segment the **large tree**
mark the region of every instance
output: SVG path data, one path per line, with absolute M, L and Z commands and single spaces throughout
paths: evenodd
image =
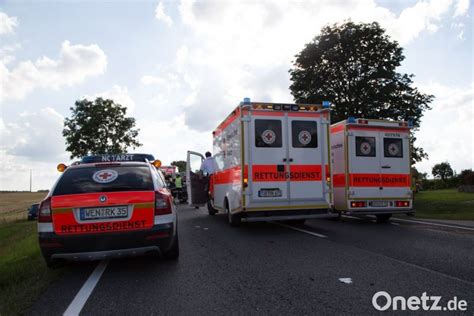
M 135 125 L 135 119 L 131 117 L 126 117 L 127 108 L 109 99 L 96 98 L 95 102 L 84 99 L 75 102 L 75 106 L 70 108 L 72 114 L 70 118 L 66 118 L 64 124 L 63 135 L 66 140 L 66 150 L 71 153 L 71 159 L 94 153 L 124 153 L 130 147 L 135 148 L 142 145 L 136 140 L 139 129 L 134 129 Z
M 424 111 L 430 109 L 429 104 L 435 96 L 420 93 L 417 88 L 412 86 L 413 74 L 403 74 L 396 71 L 404 59 L 403 50 L 396 41 L 392 41 L 378 23 L 354 23 L 349 21 L 342 24 L 336 24 L 327 26 L 322 29 L 321 34 L 317 36 L 297 55 L 290 73 L 292 83 L 290 89 L 297 103 L 319 103 L 325 100 L 331 101 L 334 105 L 331 115 L 332 122 L 337 122 L 351 116 L 365 118 L 403 120 L 411 120 L 417 129 Z M 427 156 L 421 148 L 413 148 L 412 157 L 414 162 L 418 161 Z M 412 138 L 412 144 L 416 138 Z

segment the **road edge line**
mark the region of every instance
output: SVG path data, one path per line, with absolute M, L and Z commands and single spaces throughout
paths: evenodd
M 109 260 L 102 260 L 96 267 L 74 298 L 66 310 L 63 315 L 67 316 L 78 315 L 81 311 L 88 299 L 101 277 L 105 270 L 108 264 Z

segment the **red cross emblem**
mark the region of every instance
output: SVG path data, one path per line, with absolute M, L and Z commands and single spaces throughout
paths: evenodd
M 101 170 L 94 173 L 93 178 L 94 181 L 100 183 L 108 183 L 113 181 L 118 177 L 118 173 L 114 170 L 110 169 L 105 169 L 107 170 Z
M 301 131 L 300 132 L 298 135 L 298 139 L 301 144 L 305 146 L 309 144 L 310 143 L 312 138 L 310 132 L 305 130 Z
M 269 145 L 273 143 L 276 139 L 276 135 L 274 131 L 270 130 L 265 130 L 262 134 L 262 139 L 265 143 Z

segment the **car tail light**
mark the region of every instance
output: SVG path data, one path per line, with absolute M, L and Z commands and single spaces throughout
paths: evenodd
M 39 208 L 38 215 L 38 222 L 52 222 L 51 211 L 51 197 L 48 197 L 48 198 L 42 201 Z
M 155 192 L 155 205 L 154 216 L 159 215 L 170 214 L 172 213 L 171 204 L 171 195 L 162 193 L 160 192 Z
M 352 201 L 350 204 L 352 208 L 355 208 L 366 207 L 366 201 Z
M 408 201 L 395 201 L 395 206 L 398 207 L 408 207 L 410 206 L 410 202 Z

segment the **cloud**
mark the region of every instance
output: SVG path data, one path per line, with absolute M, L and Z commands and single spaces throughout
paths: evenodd
M 17 17 L 11 17 L 6 14 L 5 13 L 0 11 L 0 35 L 11 34 L 15 31 L 14 30 L 18 25 L 18 21 Z
M 454 15 L 456 17 L 460 16 L 464 16 L 468 12 L 470 4 L 470 1 L 468 0 L 458 0 L 456 4 L 456 7 Z
M 65 143 L 62 136 L 63 122 L 63 116 L 50 107 L 46 107 L 36 112 L 25 112 L 20 114 L 18 120 L 11 122 L 5 122 L 0 119 L 0 150 L 3 150 L 8 155 L 25 157 L 37 161 L 46 161 L 62 159 L 67 156 L 64 151 L 65 147 Z
M 0 64 L 0 79 L 2 82 L 0 93 L 0 102 L 6 100 L 16 100 L 21 99 L 37 88 L 41 88 L 58 89 L 64 86 L 69 86 L 83 82 L 87 77 L 104 74 L 107 64 L 107 57 L 101 48 L 97 45 L 71 45 L 69 41 L 63 41 L 59 56 L 57 60 L 44 56 L 33 62 L 29 60 L 21 62 L 10 71 L 4 63 Z
M 170 16 L 165 13 L 164 11 L 164 7 L 163 2 L 160 2 L 157 6 L 155 10 L 155 18 L 160 21 L 164 22 L 167 26 L 171 26 L 173 23 L 173 21 Z
M 85 96 L 84 98 L 91 100 L 94 100 L 99 97 L 106 99 L 110 99 L 119 104 L 128 108 L 127 114 L 130 114 L 134 112 L 136 106 L 135 102 L 130 95 L 127 87 L 122 87 L 118 85 L 114 85 L 111 89 L 101 92 L 97 93 L 92 96 Z
M 474 119 L 474 111 L 473 107 L 474 97 L 474 81 L 470 87 L 464 89 L 442 85 L 438 83 L 434 83 L 418 86 L 422 92 L 434 94 L 436 97 L 432 105 L 432 110 L 426 112 L 421 122 L 420 131 L 416 133 L 417 140 L 416 145 L 423 147 L 429 155 L 429 160 L 425 160 L 415 165 L 419 170 L 431 174 L 431 169 L 435 164 L 446 161 L 450 163 L 454 170 L 459 172 L 463 169 L 470 168 L 474 165 L 474 137 L 473 133 Z

